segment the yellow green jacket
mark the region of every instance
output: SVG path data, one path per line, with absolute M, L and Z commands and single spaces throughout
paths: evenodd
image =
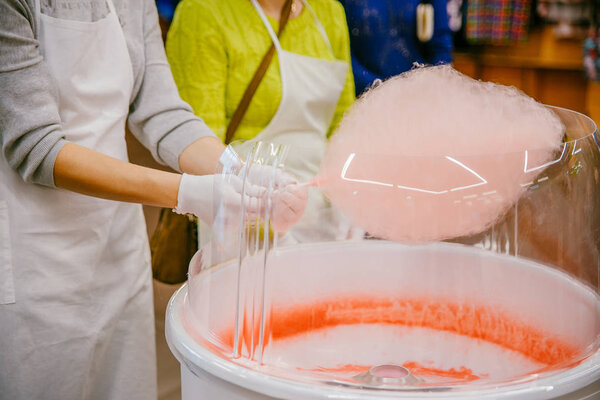
M 223 141 L 226 128 L 248 84 L 272 41 L 263 23 L 250 0 L 183 0 L 178 7 L 167 38 L 167 54 L 175 80 L 182 98 L 191 105 L 196 115 L 200 116 Z M 348 72 L 345 86 L 338 102 L 328 135 L 330 135 L 346 110 L 354 100 L 354 84 L 350 64 L 349 38 L 343 7 L 335 0 L 309 0 L 310 5 L 323 25 L 333 49 L 333 56 L 323 38 L 310 11 L 304 8 L 299 16 L 289 21 L 280 39 L 282 48 L 293 53 L 330 60 L 334 58 L 348 62 Z M 267 126 L 279 107 L 282 92 L 278 59 L 275 55 L 247 110 L 246 114 L 234 136 L 234 140 L 247 140 L 256 136 Z M 268 16 L 274 31 L 278 31 L 279 22 Z

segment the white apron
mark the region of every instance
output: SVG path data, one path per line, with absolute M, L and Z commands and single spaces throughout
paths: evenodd
M 1 159 L 0 171 L 0 398 L 15 400 L 47 399 L 66 400 L 97 399 L 123 400 L 156 398 L 156 372 L 150 258 L 142 206 L 98 199 L 62 190 L 27 184 Z M 45 63 L 58 90 L 62 128 L 68 140 L 122 160 L 127 160 L 124 132 L 133 84 L 133 74 L 124 35 L 112 2 L 108 0 L 110 14 L 102 20 L 90 22 L 64 20 L 41 15 L 38 0 L 37 9 L 40 47 Z
M 283 50 L 278 39 L 262 9 L 256 0 L 251 1 L 261 18 L 272 39 L 278 55 L 282 87 L 282 95 L 279 107 L 268 126 L 250 142 L 261 141 L 287 145 L 291 148 L 285 161 L 286 170 L 291 172 L 302 182 L 310 181 L 317 173 L 327 144 L 327 133 L 335 112 L 339 98 L 345 85 L 348 71 L 348 63 L 340 60 L 331 61 L 302 55 Z M 279 240 L 281 244 L 345 239 L 349 236 L 350 222 L 325 199 L 318 189 L 309 188 L 308 202 L 304 215 L 298 223 Z M 318 29 L 333 55 L 333 50 L 323 27 L 310 5 L 304 0 L 304 7 L 311 13 Z M 248 142 L 241 146 L 249 146 Z

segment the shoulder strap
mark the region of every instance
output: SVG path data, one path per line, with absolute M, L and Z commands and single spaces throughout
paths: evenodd
M 225 139 L 225 144 L 229 144 L 233 137 L 246 112 L 251 100 L 264 76 L 273 57 L 275 49 L 273 42 L 262 60 L 237 107 L 227 128 Z M 286 0 L 281 11 L 279 28 L 277 37 L 280 37 L 288 21 L 291 10 L 292 0 Z

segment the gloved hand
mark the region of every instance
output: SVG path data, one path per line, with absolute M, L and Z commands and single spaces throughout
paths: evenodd
M 271 227 L 278 232 L 285 232 L 298 222 L 302 215 L 306 207 L 307 199 L 307 190 L 305 186 L 301 186 L 295 178 L 279 169 L 269 166 L 258 164 L 252 164 L 247 172 L 247 182 L 261 187 L 268 188 L 271 180 L 272 182 L 270 221 Z M 239 174 L 241 175 L 245 174 L 243 170 Z
M 306 206 L 307 198 L 307 192 L 305 187 L 299 185 L 295 178 L 279 169 L 271 166 L 253 163 L 246 169 L 246 164 L 231 146 L 228 146 L 219 160 L 230 184 L 225 183 L 223 175 L 211 176 L 192 176 L 184 174 L 180 186 L 176 212 L 194 214 L 210 225 L 215 221 L 212 184 L 216 184 L 214 192 L 221 193 L 222 205 L 216 212 L 216 217 L 228 224 L 238 224 L 241 210 L 240 204 L 243 181 L 246 180 L 245 195 L 245 213 L 249 219 L 257 217 L 264 219 L 267 202 L 267 191 L 271 188 L 270 226 L 278 232 L 285 232 L 300 219 Z
M 278 232 L 284 232 L 288 230 L 297 223 L 303 214 L 307 204 L 308 194 L 305 186 L 300 186 L 297 182 L 277 189 L 273 192 L 272 197 L 271 224 L 272 228 Z
M 265 187 L 267 187 L 270 180 L 273 179 L 273 189 L 282 188 L 289 185 L 298 184 L 298 181 L 291 175 L 282 170 L 268 165 L 256 164 L 252 164 L 247 173 L 247 181 L 253 184 Z M 244 169 L 241 169 L 237 176 L 243 177 Z
M 177 206 L 173 210 L 180 214 L 192 214 L 211 226 L 216 219 L 226 224 L 238 224 L 241 213 L 242 201 L 242 181 L 238 176 L 232 175 L 225 177 L 221 175 L 195 175 L 183 174 L 179 186 Z M 247 183 L 245 188 L 244 203 L 245 214 L 251 218 L 261 214 L 262 198 L 266 197 L 266 188 Z M 218 197 L 220 204 L 214 204 L 215 193 Z

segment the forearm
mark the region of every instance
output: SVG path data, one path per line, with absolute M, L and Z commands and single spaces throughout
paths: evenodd
M 190 174 L 201 175 L 208 174 L 212 174 L 216 172 L 216 168 L 220 157 L 225 148 L 225 147 L 219 139 L 215 137 L 204 137 L 197 140 L 190 145 L 186 147 L 179 157 L 179 166 L 181 171 Z
M 86 195 L 119 201 L 130 202 L 172 208 L 176 206 L 178 190 L 181 175 L 139 166 L 107 156 L 79 145 L 68 143 L 59 152 L 54 165 L 54 178 L 56 186 L 65 189 Z

